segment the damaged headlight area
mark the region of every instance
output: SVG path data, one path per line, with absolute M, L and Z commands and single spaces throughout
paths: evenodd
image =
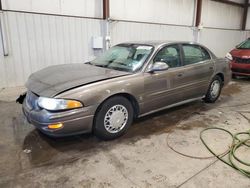
M 22 94 L 16 99 L 16 103 L 24 104 L 23 103 L 23 102 L 27 94 L 26 92 Z
M 49 98 L 43 97 L 39 97 L 38 102 L 39 107 L 43 108 L 47 110 L 53 111 L 64 110 L 73 109 L 83 107 L 83 104 L 81 102 L 74 100 L 61 99 Z

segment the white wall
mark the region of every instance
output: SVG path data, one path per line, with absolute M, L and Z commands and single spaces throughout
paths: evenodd
M 70 15 L 74 16 L 93 17 L 102 18 L 102 0 L 2 0 L 2 5 L 4 10 L 9 10 L 24 11 L 31 12 L 46 13 L 51 14 Z
M 4 81 L 0 87 L 7 87 L 22 85 L 24 84 L 30 74 L 47 66 L 58 64 L 71 63 L 81 63 L 96 55 L 94 50 L 92 48 L 92 36 L 100 36 L 102 32 L 103 20 L 67 17 L 35 14 L 12 12 L 4 12 L 4 20 L 7 31 L 9 49 L 9 56 L 4 57 L 4 60 L 0 62 L 1 68 L 6 74 Z
M 230 1 L 238 3 L 244 3 L 246 1 L 244 0 L 230 0 Z
M 248 32 L 244 31 L 228 30 L 208 29 L 203 29 L 200 33 L 199 42 L 203 44 L 213 51 L 218 57 L 225 57 L 226 53 L 232 50 L 237 45 L 241 42 L 247 38 L 247 36 Z
M 193 39 L 193 31 L 188 27 L 171 26 L 167 25 L 150 24 L 140 23 L 126 22 L 121 21 L 117 22 L 112 22 L 111 27 L 112 45 L 120 43 L 126 41 L 137 41 L 148 40 L 146 41 L 155 40 L 173 40 L 192 41 Z
M 112 44 L 115 44 L 126 41 L 151 40 L 168 40 L 191 41 L 196 41 L 208 46 L 218 57 L 224 57 L 226 53 L 242 41 L 247 38 L 247 32 L 244 32 L 237 30 L 241 28 L 241 21 L 243 12 L 243 8 L 235 6 L 220 3 L 209 0 L 203 0 L 202 15 L 201 21 L 205 28 L 200 31 L 197 38 L 192 26 L 195 0 L 178 0 L 174 1 L 168 0 L 111 0 L 111 18 L 114 20 L 129 20 L 129 22 L 125 21 L 116 21 L 112 22 L 111 27 Z M 136 21 L 141 22 L 166 23 L 161 25 L 157 24 L 135 23 Z M 235 0 L 235 2 L 241 3 L 245 0 Z M 217 28 L 222 28 L 220 29 L 210 29 L 206 27 Z M 174 24 L 177 26 L 164 25 L 166 24 Z M 187 27 L 179 26 L 177 25 L 187 25 Z
M 3 68 L 4 62 L 4 56 L 3 41 L 1 36 L 4 34 L 1 32 L 2 31 L 1 26 L 0 24 L 0 88 L 4 85 L 4 82 L 5 72 Z M 0 22 L 2 17 L 2 12 L 0 10 Z
M 250 30 L 250 6 L 248 9 L 247 21 L 246 25 L 246 29 Z M 249 37 L 250 37 L 250 36 L 249 35 Z
M 194 0 L 137 0 L 110 0 L 110 13 L 111 19 L 128 20 L 146 22 L 163 23 L 179 25 L 192 25 L 193 21 L 194 4 Z
M 26 13 L 18 12 L 22 11 L 53 14 L 78 16 L 87 17 L 102 17 L 102 0 L 2 0 L 3 4 L 4 12 L 0 14 L 1 21 L 4 21 L 5 39 L 7 42 L 9 56 L 3 57 L 2 52 L 2 42 L 0 38 L 0 88 L 23 85 L 31 73 L 50 65 L 66 63 L 81 63 L 101 52 L 91 49 L 92 36 L 101 36 L 105 34 L 105 21 L 101 19 L 92 19 L 49 15 Z M 194 41 L 196 40 L 210 48 L 217 56 L 222 57 L 231 49 L 236 45 L 250 36 L 250 32 L 237 31 L 240 27 L 239 14 L 241 8 L 205 0 L 203 4 L 203 12 L 202 21 L 205 27 L 199 34 L 199 38 L 196 38 L 196 33 L 192 27 L 194 14 L 194 0 L 110 0 L 112 22 L 110 24 L 111 45 L 127 41 L 152 40 L 163 40 Z M 247 26 L 250 30 L 250 14 L 249 12 Z M 211 29 L 206 27 L 226 28 L 228 29 Z M 152 22 L 152 24 L 146 23 L 138 23 L 141 22 Z M 7 10 L 17 10 L 17 12 L 13 12 Z M 116 21 L 118 20 L 130 20 L 128 21 Z
M 202 12 L 202 16 L 201 23 L 203 23 L 203 26 L 208 27 L 220 28 L 227 29 L 240 29 L 241 27 L 242 16 L 243 12 L 243 8 L 226 4 L 221 3 L 212 1 L 210 0 L 203 0 Z
M 154 40 L 177 41 L 195 41 L 195 32 L 192 27 L 170 26 L 166 25 L 150 24 L 140 23 L 126 22 L 121 21 L 117 22 L 112 22 L 111 29 L 112 45 L 120 43 L 126 41 Z M 247 38 L 250 32 L 231 30 L 211 29 L 203 28 L 199 33 L 197 41 L 202 44 L 206 46 L 210 49 L 219 57 L 225 57 L 226 53 L 232 49 L 238 44 Z

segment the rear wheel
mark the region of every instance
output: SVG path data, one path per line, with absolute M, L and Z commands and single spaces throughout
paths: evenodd
M 219 97 L 221 93 L 221 91 L 223 84 L 221 77 L 217 75 L 217 77 L 216 75 L 210 84 L 209 88 L 206 95 L 204 99 L 205 102 L 210 103 L 214 103 Z
M 98 109 L 95 117 L 94 124 L 94 134 L 98 137 L 104 140 L 109 140 L 114 139 L 124 134 L 129 127 L 132 123 L 133 119 L 133 109 L 132 105 L 129 100 L 121 96 L 116 96 L 109 99 L 102 104 Z

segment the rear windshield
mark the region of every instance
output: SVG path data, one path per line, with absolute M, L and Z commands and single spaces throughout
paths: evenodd
M 237 49 L 250 49 L 250 39 L 247 40 L 243 42 L 237 46 Z

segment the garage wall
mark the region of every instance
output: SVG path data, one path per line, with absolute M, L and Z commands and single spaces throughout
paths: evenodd
M 150 24 L 119 21 L 111 23 L 111 27 L 112 45 L 114 45 L 126 41 L 154 40 L 159 40 L 182 41 L 195 41 L 200 43 L 210 48 L 214 52 L 216 56 L 221 57 L 225 57 L 226 53 L 228 52 L 238 44 L 244 40 L 248 37 L 250 37 L 250 32 L 245 31 L 231 30 L 219 29 L 205 28 L 198 32 L 192 27 L 175 26 L 167 25 Z
M 0 88 L 23 85 L 31 73 L 50 65 L 66 63 L 79 63 L 90 60 L 96 55 L 100 54 L 101 50 L 92 50 L 92 36 L 104 36 L 108 33 L 110 36 L 112 45 L 126 41 L 151 40 L 164 40 L 195 41 L 199 42 L 209 47 L 217 56 L 222 57 L 231 49 L 245 39 L 250 36 L 250 32 L 239 31 L 240 23 L 241 8 L 214 2 L 208 0 L 204 0 L 202 21 L 204 28 L 199 32 L 193 27 L 194 23 L 195 0 L 110 0 L 111 16 L 111 20 L 108 25 L 102 18 L 102 0 L 2 0 L 3 12 L 0 12 L 0 18 L 2 23 L 0 31 L 4 30 L 4 42 L 0 37 Z M 3 56 L 2 42 L 6 45 L 8 56 Z M 250 29 L 250 12 L 248 15 L 247 28 Z M 212 8 L 214 12 L 211 14 Z
M 219 57 L 224 57 L 228 51 L 247 38 L 247 32 L 240 31 L 243 9 L 235 6 L 227 5 L 209 0 L 203 0 L 203 6 L 201 22 L 204 28 L 199 31 L 193 27 L 195 0 L 178 0 L 174 1 L 168 0 L 159 0 L 159 4 L 152 0 L 111 0 L 111 17 L 112 21 L 110 30 L 111 32 L 112 44 L 116 44 L 124 41 L 153 40 L 168 40 L 191 41 L 195 41 L 203 44 L 207 46 Z M 238 0 L 234 2 L 239 2 L 244 0 Z M 120 7 L 117 9 L 114 7 Z
M 240 29 L 241 27 L 241 23 L 243 11 L 243 8 L 226 4 L 221 3 L 212 1 L 210 0 L 203 0 L 202 13 L 202 18 L 201 18 L 203 26 L 208 27 L 218 28 L 229 29 Z
M 2 39 L 4 38 L 2 38 L 3 34 L 1 28 L 0 30 L 0 88 L 4 85 L 5 71 L 3 68 L 4 56 L 3 41 Z M 0 22 L 1 20 L 2 14 L 0 10 Z M 1 27 L 1 22 L 0 24 L 0 29 Z
M 247 18 L 246 29 L 250 30 L 250 6 L 248 9 L 248 14 Z M 249 2 L 250 4 L 250 1 Z M 250 36 L 249 35 L 249 37 L 250 37 Z
M 4 10 L 26 11 L 27 12 L 41 13 L 56 14 L 63 15 L 80 16 L 89 17 L 102 18 L 102 0 L 2 0 L 2 5 Z
M 233 49 L 233 48 L 241 42 L 246 39 L 249 32 L 243 31 L 232 30 L 214 29 L 204 28 L 206 29 L 201 30 L 199 34 L 199 42 L 203 44 L 213 51 L 218 57 L 225 57 L 226 53 Z
M 188 41 L 193 40 L 193 32 L 192 27 L 194 19 L 195 0 L 157 0 L 157 4 L 155 0 L 110 0 L 110 17 L 112 21 L 110 25 L 111 39 L 112 45 L 122 42 L 127 41 L 152 40 L 183 40 Z
M 187 25 L 191 26 L 193 23 L 193 16 L 195 1 L 193 0 L 156 0 L 158 1 L 152 0 L 110 0 L 110 15 L 111 19 L 120 20 L 140 21 L 142 22 L 165 23 L 179 25 Z
M 111 27 L 112 45 L 126 41 L 132 41 L 153 40 L 180 40 L 188 41 L 193 40 L 193 32 L 189 27 L 179 26 L 179 27 L 168 25 L 150 24 L 144 23 L 126 22 L 122 21 L 119 21 L 111 23 Z
M 56 16 L 37 14 L 14 12 L 7 12 L 2 13 L 4 14 L 3 19 L 5 28 L 7 31 L 6 39 L 8 44 L 8 56 L 1 58 L 0 67 L 6 74 L 0 86 L 3 87 L 8 87 L 22 85 L 24 84 L 30 74 L 47 66 L 66 63 L 81 63 L 98 54 L 99 51 L 94 51 L 92 48 L 92 36 L 100 36 L 102 32 L 103 20 L 93 19 Z

